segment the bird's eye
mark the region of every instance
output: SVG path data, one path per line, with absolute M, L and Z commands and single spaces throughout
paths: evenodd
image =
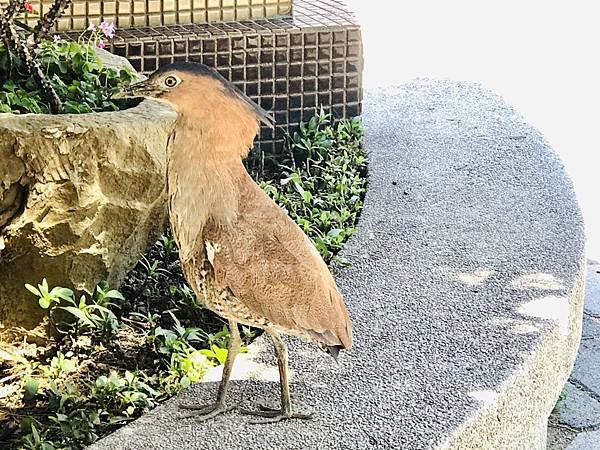
M 164 83 L 166 87 L 170 88 L 174 87 L 178 84 L 180 80 L 175 76 L 171 75 L 172 76 L 169 76 L 164 79 Z

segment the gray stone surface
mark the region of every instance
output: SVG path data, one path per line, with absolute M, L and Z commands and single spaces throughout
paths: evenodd
M 369 186 L 359 229 L 343 254 L 353 265 L 335 272 L 354 322 L 354 348 L 341 356 L 339 367 L 310 345 L 290 339 L 293 396 L 296 404 L 316 412 L 315 420 L 248 426 L 248 418 L 233 412 L 204 423 L 179 419 L 178 402 L 206 403 L 213 400 L 217 383 L 200 383 L 92 447 L 98 449 L 167 449 L 190 448 L 237 449 L 495 448 L 544 448 L 546 420 L 571 369 L 580 334 L 583 287 L 583 226 L 571 184 L 558 158 L 537 132 L 499 98 L 475 84 L 420 80 L 403 87 L 366 93 L 364 117 L 366 132 L 365 147 L 370 154 Z M 238 402 L 247 407 L 259 399 L 278 401 L 278 385 L 274 382 L 247 380 L 234 382 L 229 402 Z M 255 361 L 273 366 L 275 362 L 263 339 L 258 339 Z
M 583 342 L 597 340 L 595 341 L 600 341 L 600 318 L 591 317 L 587 314 L 584 314 L 582 337 Z M 584 305 L 584 308 L 588 300 L 588 295 L 586 294 Z M 590 346 L 591 342 L 587 342 L 588 346 Z
M 600 429 L 595 431 L 585 432 L 580 434 L 568 445 L 567 450 L 596 450 L 600 449 Z
M 600 265 L 596 264 L 589 264 L 588 267 L 586 281 L 586 298 L 584 307 L 586 312 L 600 318 Z
M 587 388 L 600 394 L 600 340 L 588 340 L 584 339 L 579 350 L 574 368 L 572 374 L 572 378 L 573 378 L 587 387 Z
M 566 384 L 568 390 L 566 399 L 560 408 L 559 417 L 561 422 L 566 424 L 574 428 L 584 428 L 594 426 L 600 424 L 600 403 L 587 393 L 570 383 Z

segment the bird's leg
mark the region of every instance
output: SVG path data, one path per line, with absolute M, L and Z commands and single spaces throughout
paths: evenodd
M 280 422 L 279 421 L 293 418 L 304 419 L 310 419 L 312 415 L 293 412 L 289 386 L 289 374 L 288 363 L 287 346 L 276 332 L 268 331 L 272 338 L 277 355 L 280 379 L 281 397 L 281 409 L 274 409 L 261 405 L 258 411 L 246 410 L 240 410 L 244 414 L 253 415 L 263 417 L 259 419 L 249 422 L 256 424 Z
M 194 412 L 180 417 L 183 418 L 195 417 L 201 421 L 209 419 L 234 408 L 234 406 L 226 407 L 226 398 L 230 380 L 231 374 L 236 356 L 239 352 L 241 345 L 241 340 L 237 323 L 229 319 L 230 336 L 227 356 L 223 370 L 222 377 L 218 390 L 217 399 L 216 403 L 208 405 L 179 405 L 180 409 L 193 410 Z

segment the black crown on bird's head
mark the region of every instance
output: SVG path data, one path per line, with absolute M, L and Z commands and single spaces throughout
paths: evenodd
M 275 121 L 272 115 L 257 104 L 216 70 L 200 63 L 185 61 L 174 62 L 174 63 L 162 66 L 154 72 L 145 80 L 130 86 L 123 91 L 124 96 L 158 97 L 172 89 L 176 89 L 179 84 L 183 82 L 176 74 L 178 73 L 187 74 L 198 77 L 208 77 L 220 83 L 226 93 L 245 102 L 256 115 L 261 122 L 271 128 L 274 128 Z

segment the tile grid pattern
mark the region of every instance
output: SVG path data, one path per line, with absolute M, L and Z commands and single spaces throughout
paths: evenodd
M 355 117 L 361 114 L 363 57 L 360 27 L 342 2 L 335 0 L 295 0 L 293 17 L 161 27 L 148 27 L 120 30 L 112 45 L 111 52 L 128 58 L 136 69 L 145 73 L 150 73 L 163 65 L 178 61 L 196 61 L 215 68 L 265 109 L 272 112 L 278 125 L 274 131 L 264 126 L 261 130 L 259 145 L 264 151 L 276 151 L 281 148 L 287 130 L 295 130 L 300 122 L 309 120 L 321 105 L 337 119 Z
M 218 21 L 231 21 L 290 15 L 292 11 L 292 0 L 75 0 L 60 20 L 58 26 L 58 30 L 85 30 L 91 20 L 96 23 L 102 20 L 115 23 L 118 28 L 145 26 L 159 26 L 194 23 L 206 23 Z M 42 0 L 32 0 L 31 3 L 35 10 L 44 14 L 51 4 Z M 33 27 L 39 18 L 37 14 L 26 17 L 26 23 Z

